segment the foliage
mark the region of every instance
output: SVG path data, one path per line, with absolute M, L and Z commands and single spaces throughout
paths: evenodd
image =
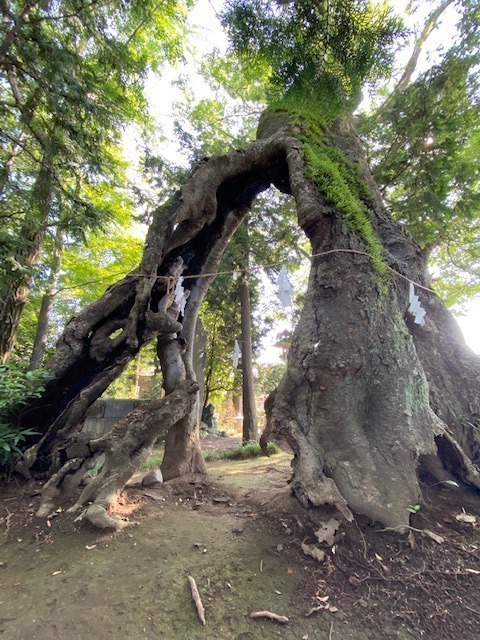
M 277 388 L 286 370 L 286 363 L 279 363 L 277 364 L 269 364 L 257 366 L 256 389 L 258 395 L 267 395 Z
M 266 100 L 265 93 L 266 79 L 244 66 L 239 65 L 236 56 L 229 54 L 222 55 L 216 50 L 204 57 L 197 71 L 208 87 L 208 96 L 202 97 L 190 87 L 189 77 L 181 77 L 176 84 L 183 92 L 183 99 L 175 104 L 175 134 L 182 150 L 186 152 L 193 161 L 229 152 L 244 145 L 254 137 L 259 115 L 265 106 Z
M 17 459 L 22 455 L 21 445 L 25 442 L 26 437 L 36 433 L 32 428 L 17 429 L 11 421 L 9 414 L 13 407 L 18 408 L 25 404 L 28 399 L 40 396 L 45 384 L 48 379 L 48 374 L 42 370 L 27 372 L 0 364 L 0 476 L 7 477 L 11 472 Z
M 366 208 L 360 198 L 366 193 L 356 173 L 346 158 L 325 139 L 324 131 L 339 113 L 352 111 L 359 101 L 361 88 L 366 82 L 386 73 L 390 69 L 393 40 L 400 32 L 400 23 L 385 6 L 352 0 L 326 0 L 319 3 L 299 2 L 278 5 L 260 0 L 231 0 L 224 15 L 224 25 L 232 40 L 232 48 L 246 65 L 270 69 L 269 84 L 270 109 L 288 111 L 302 127 L 303 152 L 310 177 L 314 178 L 327 199 L 343 213 L 350 228 L 359 235 L 378 273 L 386 279 L 380 244 L 371 226 Z
M 59 225 L 69 241 L 83 239 L 87 229 L 104 228 L 108 219 L 119 218 L 121 209 L 132 208 L 123 188 L 126 182 L 125 167 L 121 152 L 122 131 L 128 123 L 135 122 L 147 128 L 149 119 L 142 88 L 147 70 L 166 60 L 179 59 L 187 5 L 181 0 L 168 0 L 162 3 L 114 0 L 102 3 L 79 3 L 75 0 L 26 3 L 8 0 L 1 5 L 0 82 L 3 90 L 0 107 L 0 287 L 3 304 L 0 308 L 0 319 L 14 334 L 18 320 L 10 321 L 12 301 L 20 287 L 28 287 L 46 231 Z M 9 356 L 3 352 L 7 340 L 2 338 L 2 359 Z M 2 313 L 8 318 L 5 324 Z
M 273 3 L 266 0 L 230 0 L 223 14 L 223 24 L 230 38 L 232 48 L 247 65 L 260 70 L 269 69 L 270 98 L 277 99 L 286 96 L 313 100 L 315 104 L 326 100 L 353 108 L 358 102 L 362 85 L 366 80 L 386 73 L 391 63 L 391 47 L 394 37 L 400 33 L 400 23 L 384 5 L 366 1 L 350 0 L 331 0 L 279 3 Z
M 362 131 L 369 145 L 374 168 L 374 176 L 392 210 L 392 215 L 403 224 L 425 250 L 425 254 L 430 257 L 433 271 L 443 274 L 436 288 L 449 304 L 462 301 L 479 291 L 480 259 L 479 248 L 480 230 L 480 133 L 479 91 L 480 87 L 480 35 L 472 29 L 471 21 L 479 19 L 478 6 L 475 11 L 464 16 L 459 39 L 438 64 L 429 69 L 376 113 L 361 120 Z
M 363 201 L 369 195 L 364 184 L 359 178 L 357 168 L 350 163 L 342 152 L 332 145 L 325 143 L 325 136 L 316 135 L 310 126 L 306 135 L 302 136 L 304 144 L 303 151 L 307 166 L 307 174 L 316 181 L 320 190 L 329 202 L 343 213 L 347 224 L 358 236 L 362 241 L 375 269 L 383 281 L 388 281 L 388 272 L 383 259 L 382 246 L 372 227 L 368 210 Z

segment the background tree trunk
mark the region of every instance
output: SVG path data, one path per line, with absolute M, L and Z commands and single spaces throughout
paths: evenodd
M 0 293 L 0 363 L 7 363 L 13 349 L 21 318 L 27 300 L 33 269 L 37 263 L 46 228 L 47 219 L 50 212 L 53 197 L 52 184 L 51 163 L 52 159 L 51 150 L 44 153 L 32 193 L 31 211 L 26 213 L 18 241 L 18 248 L 14 257 L 15 267 L 10 270 Z
M 42 298 L 32 352 L 29 365 L 29 371 L 35 370 L 41 367 L 44 358 L 50 317 L 61 267 L 63 252 L 63 232 L 58 226 L 56 234 L 49 279 L 46 291 Z
M 239 286 L 239 294 L 241 305 L 241 325 L 242 333 L 241 342 L 242 364 L 242 397 L 243 419 L 242 438 L 243 442 L 254 441 L 258 441 L 258 429 L 253 372 L 252 338 L 251 321 L 250 293 L 248 284 L 244 281 Z

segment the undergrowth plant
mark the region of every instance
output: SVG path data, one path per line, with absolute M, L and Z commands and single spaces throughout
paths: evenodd
M 43 370 L 30 371 L 26 372 L 6 365 L 0 365 L 0 478 L 9 478 L 16 462 L 22 455 L 22 445 L 25 441 L 26 437 L 37 433 L 31 428 L 20 428 L 15 425 L 12 416 L 13 410 L 19 408 L 26 403 L 28 399 L 40 396 L 49 377 L 48 373 Z

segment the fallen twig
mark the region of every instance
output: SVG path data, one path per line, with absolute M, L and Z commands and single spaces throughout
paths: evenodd
M 188 576 L 188 580 L 190 584 L 191 591 L 192 597 L 196 607 L 199 619 L 203 625 L 206 625 L 205 615 L 205 611 L 195 581 L 192 576 Z
M 11 526 L 11 519 L 13 515 L 12 511 L 11 513 L 7 508 L 4 508 L 7 513 L 7 516 L 6 516 L 2 519 L 5 523 L 6 527 L 4 533 L 5 536 L 7 536 L 10 528 Z
M 382 529 L 377 530 L 377 532 L 399 531 L 400 533 L 404 533 L 406 529 L 412 531 L 422 534 L 432 539 L 437 543 L 441 544 L 446 540 L 442 537 L 429 530 L 425 529 L 420 529 L 407 525 L 401 525 L 396 527 L 389 527 Z
M 285 616 L 281 616 L 271 612 L 267 611 L 259 611 L 250 613 L 249 618 L 256 619 L 265 618 L 280 624 L 288 624 L 289 618 Z

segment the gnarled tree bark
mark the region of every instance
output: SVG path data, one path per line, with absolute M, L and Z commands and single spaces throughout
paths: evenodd
M 93 467 L 100 456 L 104 454 L 105 460 L 98 474 L 85 487 L 71 510 L 76 510 L 86 507 L 83 516 L 95 526 L 108 529 L 120 529 L 126 526 L 125 522 L 109 513 L 115 506 L 117 498 L 130 478 L 148 458 L 157 439 L 165 434 L 171 426 L 179 421 L 183 416 L 192 412 L 198 387 L 195 383 L 184 381 L 179 383 L 174 391 L 163 399 L 151 403 L 146 407 L 135 409 L 117 422 L 111 431 L 97 439 L 80 442 L 72 449 L 73 456 L 50 479 L 43 488 L 40 506 L 36 516 L 44 517 L 52 513 L 57 505 L 71 499 L 75 494 L 87 471 Z
M 256 194 L 273 184 L 296 199 L 299 224 L 311 241 L 313 255 L 305 306 L 293 338 L 287 371 L 268 407 L 267 436 L 286 439 L 294 451 L 292 489 L 305 506 L 333 504 L 349 519 L 355 511 L 392 527 L 408 524 L 408 506 L 417 502 L 420 491 L 416 472 L 423 466 L 441 478 L 445 472 L 479 487 L 478 444 L 473 426 L 478 417 L 480 362 L 465 347 L 448 313 L 434 292 L 422 288 L 422 303 L 428 311 L 425 327 L 413 325 L 407 313 L 409 280 L 428 288 L 429 282 L 418 246 L 388 214 L 369 173 L 361 144 L 349 119 L 339 120 L 325 135 L 327 143 L 340 149 L 356 166 L 372 193 L 363 197 L 373 231 L 382 244 L 384 263 L 393 271 L 390 283 L 382 281 L 361 235 L 349 223 L 345 214 L 328 200 L 313 180 L 306 177 L 299 133 L 285 114 L 274 113 L 262 118 L 258 140 L 244 150 L 203 162 L 167 208 L 156 211 L 140 266 L 67 325 L 51 367 L 54 377 L 40 400 L 31 404 L 22 420 L 45 433 L 24 466 L 51 473 L 67 463 L 60 443 L 80 423 L 86 409 L 144 344 L 157 335 L 166 389 L 169 394 L 194 380 L 191 353 L 197 313 L 227 240 L 241 221 Z M 199 453 L 197 408 L 193 407 L 169 429 L 163 470 L 167 478 L 204 470 Z M 180 324 L 172 288 L 181 273 L 190 295 Z

